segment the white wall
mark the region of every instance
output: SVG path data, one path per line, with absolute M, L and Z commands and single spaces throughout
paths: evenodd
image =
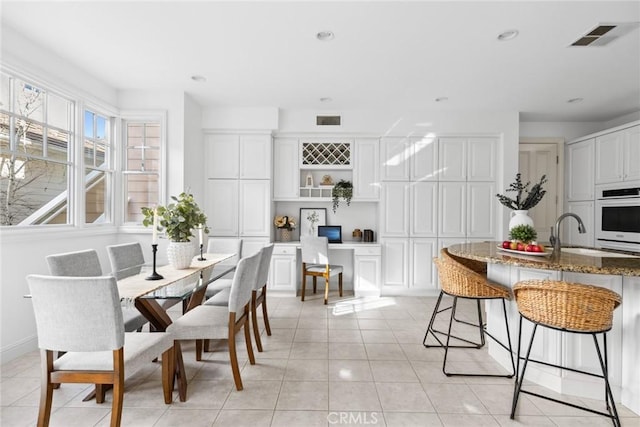
M 224 107 L 210 108 L 203 109 L 202 116 L 202 128 L 206 130 L 271 130 L 278 129 L 278 121 L 279 113 L 278 108 L 274 107 Z
M 202 208 L 205 199 L 204 184 L 204 170 L 205 166 L 204 157 L 204 148 L 202 126 L 202 108 L 188 95 L 184 95 L 184 157 L 183 168 L 185 189 L 189 189 Z

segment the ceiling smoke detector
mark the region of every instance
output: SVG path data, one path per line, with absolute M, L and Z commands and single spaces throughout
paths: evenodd
M 572 46 L 582 47 L 589 46 L 604 46 L 637 28 L 640 24 L 636 22 L 631 23 L 612 23 L 600 24 L 579 38 L 570 45 Z

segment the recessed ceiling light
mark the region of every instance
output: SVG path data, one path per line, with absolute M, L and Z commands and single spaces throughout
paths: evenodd
M 501 33 L 496 38 L 500 41 L 506 41 L 511 40 L 517 37 L 519 33 L 518 30 L 512 29 L 513 30 L 508 30 Z
M 584 99 L 585 98 L 578 97 L 576 98 L 572 98 L 568 100 L 567 99 L 567 103 L 579 103 L 583 101 Z
M 437 97 L 439 98 L 435 98 L 435 102 L 444 102 L 448 101 L 449 98 L 447 97 Z
M 330 97 L 322 97 L 321 99 L 320 97 L 320 102 L 327 103 L 332 101 L 332 98 Z
M 321 31 L 316 34 L 316 38 L 321 41 L 328 41 L 334 39 L 334 33 L 330 31 Z
M 195 75 L 191 76 L 191 78 L 192 80 L 199 83 L 203 83 L 207 81 L 206 77 L 205 77 L 201 75 Z

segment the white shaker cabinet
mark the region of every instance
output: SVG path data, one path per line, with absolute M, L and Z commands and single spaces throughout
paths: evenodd
M 378 166 L 379 162 L 379 140 L 376 138 L 359 138 L 355 140 L 354 154 L 353 185 L 353 200 L 365 200 L 378 201 L 380 193 L 379 170 Z
M 382 245 L 383 273 L 383 285 L 382 292 L 388 291 L 391 295 L 400 293 L 407 288 L 408 281 L 409 239 L 403 238 L 382 238 Z
M 381 270 L 381 246 L 375 247 L 363 247 L 354 249 L 354 291 L 356 295 L 365 296 L 380 296 Z
M 297 292 L 297 273 L 296 250 L 296 245 L 292 245 L 276 244 L 274 248 L 271 261 L 269 278 L 268 289 L 274 291 L 288 295 L 295 296 Z
M 273 159 L 273 196 L 274 200 L 296 200 L 299 196 L 299 171 L 298 167 L 299 161 L 299 144 L 297 138 L 277 138 L 274 140 Z
M 440 182 L 438 189 L 439 210 L 438 215 L 438 237 L 459 237 L 466 238 L 467 214 L 466 182 Z M 471 212 L 469 214 L 473 215 L 475 213 Z
M 438 225 L 437 222 L 437 211 L 435 207 L 438 203 L 438 186 L 437 182 L 412 182 L 410 185 L 410 235 L 413 237 L 436 237 Z
M 271 135 L 259 134 L 249 134 L 245 135 L 231 134 L 208 134 L 205 138 L 205 171 L 207 178 L 223 179 L 232 178 L 249 179 L 271 179 Z
M 434 181 L 438 180 L 438 146 L 436 137 L 424 137 L 422 138 L 415 138 L 411 139 L 411 148 L 410 152 L 411 156 L 410 181 Z
M 596 159 L 596 171 L 595 184 L 612 183 L 636 179 L 640 179 L 640 124 L 629 128 L 620 130 L 604 135 L 600 136 L 595 139 Z
M 595 241 L 594 222 L 595 210 L 593 201 L 576 201 L 567 203 L 567 212 L 577 214 L 582 220 L 586 230 L 586 233 L 578 233 L 578 227 L 573 224 L 569 224 L 561 229 L 565 236 L 561 236 L 561 243 L 582 246 L 591 247 L 595 247 Z
M 209 226 L 211 236 L 237 236 L 239 223 L 239 207 L 238 203 L 239 199 L 238 184 L 238 180 L 224 179 L 208 179 L 206 185 L 206 197 L 205 212 L 207 216 L 207 222 Z
M 398 137 L 386 137 L 381 139 L 380 145 L 381 159 L 381 181 L 408 181 L 410 178 L 410 153 L 412 149 L 410 138 Z
M 266 180 L 240 180 L 239 183 L 239 233 L 240 237 L 259 236 L 269 236 L 271 230 L 270 199 L 271 201 L 270 186 L 270 181 Z
M 595 138 L 586 140 L 571 144 L 566 147 L 566 179 L 567 201 L 594 200 L 594 156 Z
M 472 138 L 454 137 L 444 137 L 439 139 L 438 150 L 439 181 L 495 181 L 496 161 L 498 145 L 498 138 L 490 137 L 476 137 Z
M 437 239 L 433 238 L 417 238 L 415 239 L 410 239 L 410 279 L 409 286 L 411 289 L 432 291 L 434 295 L 438 289 L 436 277 L 436 270 L 433 262 L 433 258 L 438 256 Z
M 382 182 L 382 189 L 381 218 L 381 225 L 380 236 L 385 237 L 408 237 L 409 233 L 409 186 L 407 182 Z
M 439 139 L 439 180 L 444 181 L 466 181 L 467 167 L 467 139 L 458 137 L 446 137 Z
M 466 195 L 467 193 L 467 210 L 466 233 L 468 238 L 495 238 L 496 234 L 495 225 L 496 209 L 499 205 L 496 201 L 495 195 L 496 193 L 495 184 L 492 182 L 467 182 Z

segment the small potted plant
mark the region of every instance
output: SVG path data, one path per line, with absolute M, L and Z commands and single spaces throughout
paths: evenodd
M 333 212 L 335 213 L 339 206 L 340 198 L 344 199 L 349 207 L 352 198 L 353 192 L 353 186 L 351 182 L 345 180 L 341 180 L 332 188 L 332 194 Z
M 166 206 L 158 206 L 155 208 L 143 207 L 142 212 L 144 216 L 143 223 L 145 227 L 156 225 L 159 232 L 163 230 L 170 241 L 167 254 L 170 262 L 176 269 L 181 269 L 188 268 L 194 255 L 195 249 L 190 239 L 194 237 L 193 230 L 202 227 L 204 232 L 208 234 L 209 230 L 206 224 L 207 218 L 194 199 L 193 195 L 183 192 L 178 197 L 172 196 L 171 198 L 174 202 Z
M 516 192 L 516 197 L 514 199 L 502 194 L 495 194 L 501 204 L 512 210 L 509 225 L 510 230 L 517 225 L 522 224 L 533 226 L 533 221 L 528 215 L 528 210 L 536 206 L 542 199 L 546 192 L 542 186 L 547 180 L 546 175 L 542 175 L 541 180 L 529 189 L 530 182 L 523 184 L 521 178 L 521 174 L 517 172 L 515 182 L 511 183 L 506 192 Z
M 291 241 L 291 232 L 296 226 L 295 218 L 291 216 L 276 216 L 274 220 L 274 224 L 279 231 L 280 229 L 280 241 Z

